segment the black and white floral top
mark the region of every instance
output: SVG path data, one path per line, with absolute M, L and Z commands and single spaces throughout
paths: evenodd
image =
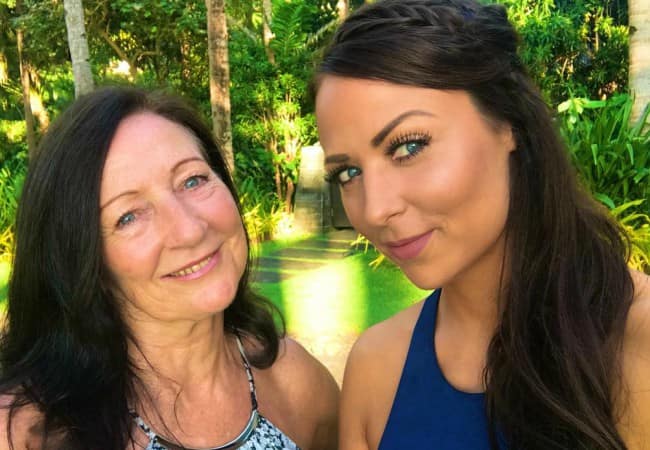
M 246 357 L 240 340 L 237 335 L 237 343 L 249 383 L 252 407 L 250 418 L 239 436 L 227 443 L 219 446 L 200 450 L 300 450 L 298 446 L 278 428 L 259 413 L 254 381 L 250 365 Z M 149 440 L 146 450 L 199 450 L 180 446 L 157 434 L 147 425 L 137 413 L 131 412 L 138 427 L 148 436 Z

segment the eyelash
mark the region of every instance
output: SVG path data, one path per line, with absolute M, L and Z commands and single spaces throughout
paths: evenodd
M 432 138 L 428 132 L 411 132 L 399 135 L 391 140 L 386 150 L 386 155 L 393 156 L 398 148 L 403 145 L 411 143 L 418 144 L 420 147 L 413 153 L 394 159 L 399 162 L 404 162 L 418 155 L 422 150 L 425 147 L 429 144 Z
M 410 132 L 398 136 L 392 139 L 385 151 L 385 154 L 392 157 L 400 146 L 411 143 L 418 144 L 420 147 L 413 152 L 401 157 L 395 158 L 394 160 L 400 163 L 404 162 L 418 155 L 430 142 L 432 138 L 428 132 Z M 339 181 L 339 175 L 343 172 L 353 167 L 345 164 L 336 167 L 328 171 L 324 178 L 327 183 L 335 183 L 341 185 L 346 185 L 349 181 L 343 182 Z

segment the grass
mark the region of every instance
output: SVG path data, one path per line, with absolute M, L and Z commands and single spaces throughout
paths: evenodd
M 320 268 L 298 272 L 294 276 L 277 283 L 258 283 L 254 285 L 259 293 L 267 297 L 277 305 L 285 316 L 288 333 L 300 335 L 329 334 L 358 334 L 370 326 L 387 318 L 425 297 L 428 293 L 412 285 L 395 266 L 387 262 L 376 268 L 369 267 L 369 263 L 378 255 L 372 250 L 365 253 L 361 252 L 338 260 L 330 260 Z M 292 242 L 282 244 L 274 242 L 261 244 L 259 256 L 268 256 Z

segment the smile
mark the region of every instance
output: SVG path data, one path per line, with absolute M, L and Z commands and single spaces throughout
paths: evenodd
M 401 260 L 408 260 L 417 257 L 426 246 L 432 234 L 432 231 L 427 231 L 426 233 L 398 241 L 390 242 L 386 243 L 387 252 L 391 258 Z
M 217 253 L 215 252 L 204 259 L 196 263 L 177 271 L 171 273 L 167 275 L 167 277 L 176 278 L 193 279 L 198 278 L 210 270 L 216 264 L 217 260 Z

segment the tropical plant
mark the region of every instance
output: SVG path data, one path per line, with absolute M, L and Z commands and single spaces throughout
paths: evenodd
M 278 198 L 258 188 L 252 179 L 245 179 L 239 182 L 237 188 L 239 195 L 240 203 L 243 214 L 243 221 L 252 242 L 257 243 L 271 238 L 285 215 L 281 203 Z
M 606 100 L 598 101 L 581 98 L 571 98 L 558 106 L 561 122 L 561 131 L 569 147 L 573 161 L 583 182 L 596 198 L 611 209 L 635 200 L 650 198 L 650 129 L 643 126 L 648 114 L 648 110 L 633 127 L 628 125 L 632 108 L 632 98 L 625 93 Z M 637 205 L 644 214 L 650 214 L 650 203 L 646 203 Z
M 236 150 L 249 158 L 261 149 L 271 156 L 263 160 L 271 164 L 265 168 L 265 180 L 273 179 L 275 195 L 282 200 L 286 211 L 290 212 L 296 183 L 298 179 L 299 151 L 302 146 L 317 141 L 313 108 L 309 94 L 309 85 L 312 63 L 315 53 L 336 25 L 336 11 L 331 2 L 298 0 L 289 2 L 276 0 L 272 4 L 271 20 L 268 24 L 273 37 L 267 42 L 263 39 L 261 16 L 258 22 L 259 30 L 255 33 L 242 26 L 232 28 L 230 48 L 232 73 L 233 142 Z M 235 67 L 245 67 L 249 70 L 235 71 Z M 241 160 L 235 164 L 238 171 Z
M 632 211 L 648 200 L 642 199 L 623 204 L 614 208 L 610 211 L 613 216 L 623 227 L 628 237 L 630 246 L 629 263 L 632 268 L 650 274 L 650 217 L 649 215 Z
M 16 210 L 26 172 L 26 162 L 27 156 L 26 151 L 22 151 L 13 156 L 0 167 L 0 256 L 9 259 L 13 253 L 13 227 Z

